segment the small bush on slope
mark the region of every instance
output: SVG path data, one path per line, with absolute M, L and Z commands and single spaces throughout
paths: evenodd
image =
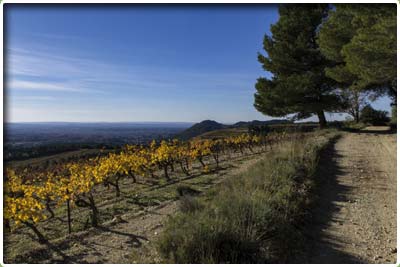
M 226 180 L 221 186 L 213 199 L 204 203 L 197 205 L 198 209 L 182 212 L 169 220 L 165 230 L 158 241 L 158 250 L 167 262 L 186 263 L 285 263 L 300 251 L 304 237 L 303 225 L 308 206 L 311 200 L 310 192 L 314 184 L 312 177 L 317 165 L 319 153 L 335 135 L 328 132 L 321 132 L 318 136 L 306 142 L 302 141 L 293 141 L 283 146 L 273 154 L 267 156 L 243 173 Z

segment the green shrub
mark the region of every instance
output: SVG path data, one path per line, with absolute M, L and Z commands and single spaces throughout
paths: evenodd
M 195 198 L 191 196 L 186 195 L 182 195 L 184 196 L 180 197 L 179 206 L 179 210 L 184 213 L 187 213 L 194 212 L 202 208 L 203 208 L 202 203 Z
M 189 186 L 185 185 L 179 185 L 176 190 L 178 195 L 179 196 L 194 195 L 198 195 L 200 193 L 199 191 L 194 189 Z
M 345 121 L 343 124 L 343 125 L 342 129 L 350 131 L 356 131 L 356 132 L 363 129 L 364 128 L 368 126 L 368 125 L 362 122 L 358 122 L 358 123 L 354 121 Z
M 180 213 L 169 220 L 165 230 L 158 241 L 158 249 L 165 262 L 182 263 L 287 263 L 301 251 L 304 238 L 303 226 L 307 207 L 311 201 L 309 193 L 314 184 L 311 178 L 317 166 L 319 152 L 333 135 L 325 132 L 309 142 L 295 141 L 283 146 L 273 154 L 270 154 L 243 173 L 236 176 L 231 177 L 221 184 L 213 198 L 201 204 L 201 208 L 190 209 L 190 212 Z
M 391 124 L 397 124 L 397 105 L 393 105 L 392 108 L 391 120 Z
M 392 111 L 390 123 L 390 127 L 392 131 L 396 131 L 397 129 L 397 105 L 393 105 L 392 107 Z
M 366 105 L 361 111 L 360 120 L 362 123 L 369 124 L 376 126 L 382 125 L 386 125 L 390 120 L 388 116 L 388 112 L 387 111 L 377 110 L 373 109 L 370 105 Z

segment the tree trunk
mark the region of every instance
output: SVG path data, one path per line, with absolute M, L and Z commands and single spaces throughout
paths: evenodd
M 204 169 L 205 165 L 206 166 L 202 159 L 202 157 L 197 158 L 199 159 L 199 161 Z
M 187 158 L 185 158 L 185 161 L 186 169 L 189 170 L 189 162 Z
M 189 172 L 188 171 L 185 167 L 182 161 L 179 162 L 182 170 L 186 175 L 189 175 Z
M 166 176 L 167 181 L 170 181 L 170 178 L 168 174 L 168 165 L 166 164 L 163 165 L 164 172 L 165 178 Z
M 120 197 L 120 191 L 119 182 L 119 178 L 116 178 L 115 184 L 116 192 L 116 197 Z
M 135 183 L 137 182 L 135 174 L 131 171 L 129 171 L 129 175 L 132 179 L 134 184 Z
M 359 114 L 357 111 L 355 118 L 356 123 L 359 123 L 360 119 L 359 121 Z
M 214 153 L 216 154 L 213 154 L 213 156 L 217 166 L 218 169 L 219 165 L 219 162 L 218 153 Z
M 94 199 L 91 193 L 90 192 L 88 197 L 90 206 L 90 207 L 92 211 L 91 217 L 92 221 L 92 225 L 93 227 L 97 227 L 98 225 L 98 211 L 96 206 L 95 203 Z
M 254 152 L 252 148 L 252 145 L 249 145 L 248 147 L 251 153 L 255 153 Z
M 55 215 L 50 205 L 50 200 L 51 202 L 50 198 L 46 198 L 46 208 L 47 210 L 50 214 L 50 218 L 54 218 L 55 216 Z
M 327 124 L 327 123 L 324 112 L 323 111 L 323 110 L 319 111 L 317 113 L 319 121 L 320 128 L 325 128 Z
M 38 242 L 41 244 L 44 244 L 48 242 L 47 240 L 40 232 L 33 223 L 31 223 L 26 221 L 22 223 L 24 224 L 28 227 L 35 233 L 38 238 Z
M 108 186 L 111 185 L 115 188 L 116 192 L 116 197 L 119 197 L 120 195 L 119 180 L 119 178 L 116 178 L 115 183 L 111 182 L 112 181 L 107 181 L 107 184 Z
M 9 233 L 11 230 L 10 223 L 9 219 L 4 219 L 5 223 L 5 228 Z
M 123 177 L 119 174 L 118 173 L 115 181 L 116 195 L 116 197 L 120 197 L 120 193 L 119 180 Z
M 360 119 L 360 108 L 358 105 L 355 111 L 355 117 L 356 123 L 359 123 Z
M 70 234 L 72 233 L 71 222 L 70 204 L 70 199 L 69 199 L 66 201 L 67 205 L 67 215 L 68 229 L 68 233 Z

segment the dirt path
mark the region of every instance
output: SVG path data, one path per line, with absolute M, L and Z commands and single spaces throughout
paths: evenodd
M 396 135 L 383 133 L 382 128 L 374 127 L 360 133 L 345 133 L 328 153 L 321 158 L 320 172 L 321 186 L 319 199 L 314 214 L 313 225 L 315 229 L 311 234 L 313 244 L 310 251 L 309 259 L 310 263 L 396 263 Z

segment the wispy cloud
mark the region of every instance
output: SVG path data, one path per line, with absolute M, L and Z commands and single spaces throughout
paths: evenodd
M 254 83 L 254 76 L 245 73 L 215 72 L 177 68 L 169 68 L 165 66 L 153 66 L 139 65 L 134 63 L 127 65 L 105 60 L 100 57 L 96 58 L 92 55 L 83 51 L 75 51 L 42 45 L 29 44 L 30 49 L 15 46 L 7 50 L 6 65 L 6 82 L 5 87 L 10 109 L 8 121 L 62 120 L 68 121 L 125 120 L 193 120 L 193 113 L 198 114 L 198 119 L 211 118 L 210 112 L 218 113 L 223 100 L 225 109 L 230 109 L 232 114 L 240 108 L 235 103 L 248 101 L 251 107 L 252 88 Z M 85 103 L 86 110 L 82 110 L 82 103 Z
M 151 74 L 140 68 L 134 68 L 131 66 L 123 66 L 82 57 L 82 58 L 71 56 L 60 55 L 44 52 L 45 49 L 36 49 L 33 51 L 17 48 L 13 48 L 8 51 L 7 66 L 6 70 L 7 80 L 6 89 L 21 89 L 76 92 L 106 92 L 110 90 L 117 90 L 122 88 L 136 90 L 145 90 L 162 87 L 168 88 L 176 86 L 175 81 L 162 79 L 157 81 Z M 41 80 L 39 82 L 31 80 Z M 51 82 L 43 82 L 47 80 Z
M 77 88 L 73 88 L 65 85 L 61 83 L 41 82 L 30 81 L 18 80 L 12 80 L 8 85 L 10 89 L 15 90 L 21 89 L 39 91 L 53 91 L 74 92 L 82 92 L 82 90 Z
M 185 90 L 189 89 L 199 93 L 209 90 L 219 89 L 224 87 L 230 90 L 230 91 L 241 88 L 245 91 L 254 77 L 245 74 L 237 73 L 215 73 L 158 67 L 154 67 L 116 64 L 108 62 L 104 62 L 85 57 L 65 56 L 69 53 L 51 53 L 45 52 L 51 48 L 38 46 L 33 51 L 19 48 L 13 48 L 8 51 L 7 73 L 6 74 L 9 78 L 5 88 L 11 88 L 17 85 L 23 85 L 24 89 L 50 90 L 59 91 L 82 92 L 96 92 L 123 89 L 140 92 L 151 90 L 155 91 L 178 90 Z M 42 83 L 28 84 L 26 78 L 40 79 Z M 48 82 L 44 84 L 43 80 L 56 81 L 62 81 L 58 83 Z
M 52 101 L 56 100 L 56 98 L 51 96 L 19 96 L 18 95 L 17 100 L 22 101 L 29 101 L 27 102 L 36 101 Z

